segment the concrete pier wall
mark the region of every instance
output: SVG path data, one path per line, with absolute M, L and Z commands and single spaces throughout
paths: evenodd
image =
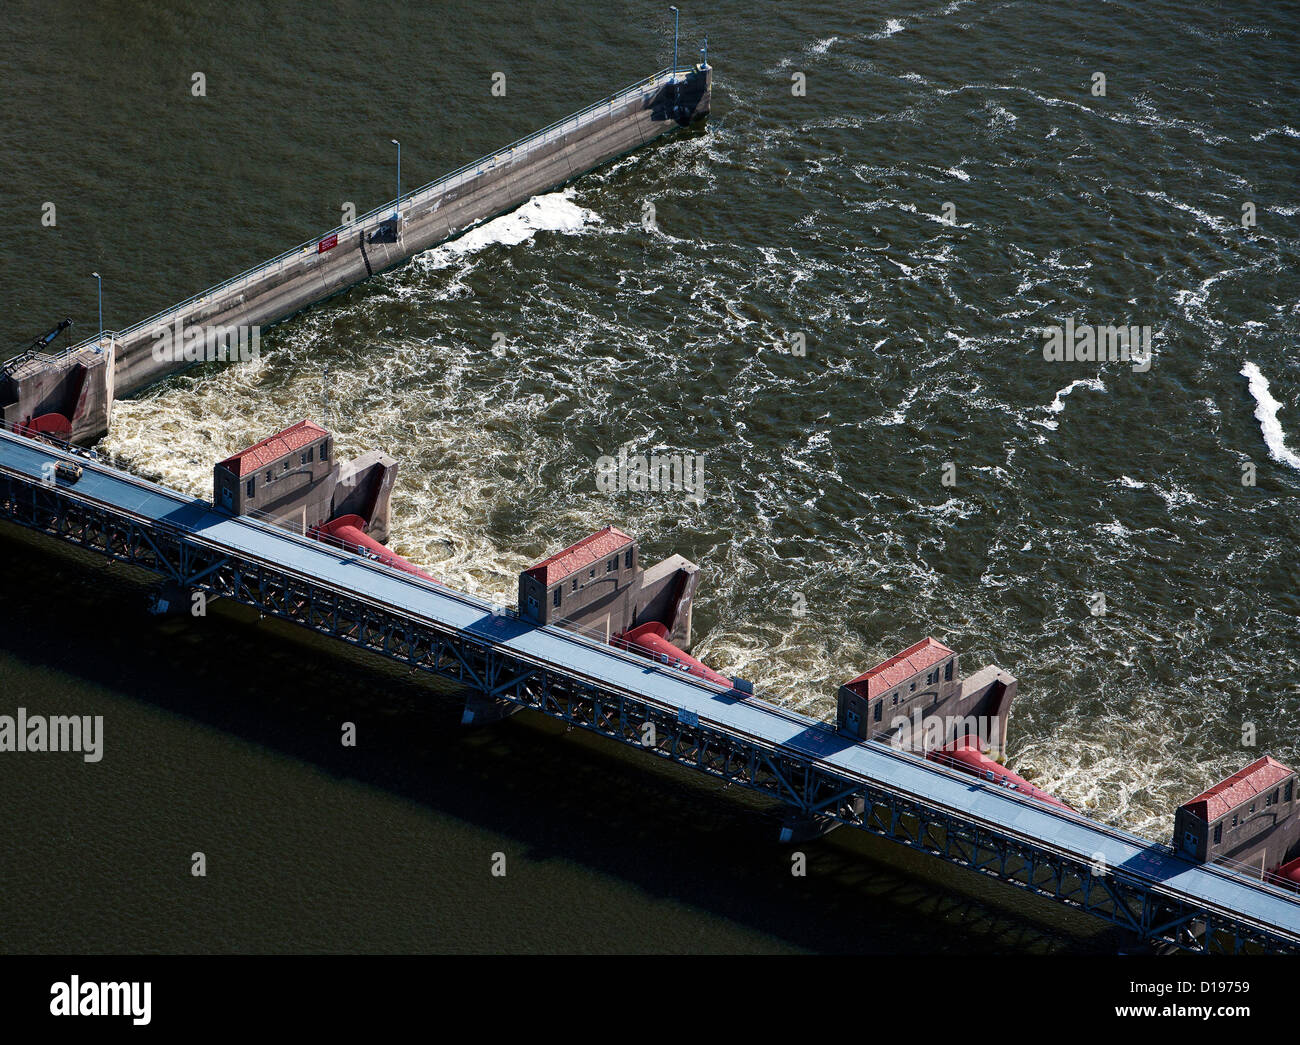
M 80 442 L 95 438 L 108 429 L 114 397 L 116 368 L 113 363 L 114 354 L 111 339 L 105 338 L 101 343 L 89 342 L 57 356 L 35 353 L 10 360 L 0 371 L 0 419 L 7 428 L 18 428 L 57 415 L 67 424 L 46 431 L 72 442 Z
M 114 373 L 100 376 L 106 394 L 102 411 L 80 418 L 72 437 L 81 442 L 106 432 L 112 395 L 129 395 L 197 361 L 175 335 L 201 328 L 261 328 L 274 324 L 503 212 L 709 113 L 711 69 L 698 67 L 690 70 L 666 71 L 402 198 L 398 221 L 393 221 L 395 204 L 390 204 L 168 310 L 113 335 Z M 50 401 L 52 372 L 65 372 L 68 380 L 82 378 L 65 355 L 50 357 L 13 385 L 13 414 L 28 412 L 34 395 Z
M 652 621 L 663 623 L 669 630 L 668 640 L 682 650 L 689 652 L 692 645 L 692 621 L 693 599 L 699 583 L 699 567 L 680 556 L 675 554 L 645 570 L 637 596 L 632 628 Z
M 371 450 L 352 461 L 341 463 L 333 498 L 331 515 L 335 518 L 349 514 L 358 515 L 367 522 L 367 534 L 380 543 L 387 543 L 390 536 L 391 498 L 397 477 L 398 461 L 380 450 Z

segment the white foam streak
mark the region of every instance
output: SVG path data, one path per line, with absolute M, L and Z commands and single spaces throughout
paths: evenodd
M 1278 413 L 1283 405 L 1271 394 L 1268 380 L 1254 363 L 1247 361 L 1239 373 L 1248 379 L 1249 389 L 1257 404 L 1254 415 L 1260 423 L 1263 436 L 1271 457 L 1278 462 L 1300 470 L 1300 456 L 1287 448 L 1285 434 L 1278 419 Z
M 898 19 L 888 19 L 880 31 L 870 36 L 869 39 L 874 40 L 883 40 L 902 31 L 905 27 L 905 23 Z
M 513 246 L 531 240 L 538 232 L 549 231 L 570 234 L 579 233 L 589 225 L 602 222 L 599 215 L 572 202 L 574 190 L 570 188 L 563 191 L 533 197 L 516 209 L 472 229 L 456 239 L 432 248 L 417 256 L 413 261 L 427 269 L 442 268 L 458 259 L 493 245 Z
M 1081 379 L 1072 382 L 1069 386 L 1058 391 L 1053 401 L 1048 408 L 1052 413 L 1060 413 L 1065 409 L 1064 397 L 1069 395 L 1077 388 L 1082 387 L 1101 392 L 1105 392 L 1105 384 L 1099 379 Z

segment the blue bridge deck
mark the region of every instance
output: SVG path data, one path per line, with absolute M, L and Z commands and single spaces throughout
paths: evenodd
M 312 584 L 472 638 L 485 647 L 665 709 L 675 715 L 813 766 L 837 780 L 870 784 L 925 808 L 949 814 L 978 831 L 1032 844 L 1036 852 L 1061 855 L 1081 866 L 1209 913 L 1217 921 L 1259 927 L 1281 950 L 1300 945 L 1300 897 L 1218 867 L 1189 863 L 1165 847 L 881 745 L 848 740 L 825 724 L 761 701 L 724 692 L 688 676 L 558 628 L 531 626 L 471 595 L 434 584 L 253 519 L 231 517 L 208 504 L 46 444 L 0 431 L 0 475 L 34 490 L 54 491 L 60 499 L 98 504 L 225 553 L 236 553 Z M 83 464 L 83 477 L 72 486 L 50 480 L 53 463 L 67 458 Z

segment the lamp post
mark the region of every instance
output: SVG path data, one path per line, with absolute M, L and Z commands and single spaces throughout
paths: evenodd
M 401 143 L 396 139 L 390 139 L 391 143 L 397 146 L 397 194 L 394 217 L 396 221 L 400 219 L 400 201 L 401 197 L 400 184 L 401 150 Z
M 675 83 L 675 75 L 677 70 L 678 58 L 678 32 L 680 13 L 679 8 L 674 5 L 669 8 L 674 14 L 674 48 L 672 70 Z
M 100 344 L 96 350 L 102 351 L 102 340 L 104 327 L 103 322 L 102 295 L 102 278 L 97 271 L 92 274 L 97 281 L 98 291 L 98 308 L 99 318 L 98 327 Z

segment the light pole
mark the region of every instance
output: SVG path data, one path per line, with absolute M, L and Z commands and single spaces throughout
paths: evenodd
M 100 345 L 97 350 L 102 351 L 102 340 L 104 327 L 103 322 L 102 295 L 102 278 L 97 271 L 91 274 L 97 279 L 98 293 L 98 306 L 99 320 L 98 324 L 99 338 Z
M 397 196 L 394 215 L 395 221 L 400 220 L 400 201 L 401 197 L 400 184 L 401 148 L 400 140 L 395 139 L 390 139 L 391 143 L 397 146 Z
M 707 35 L 704 39 L 704 44 L 701 49 L 702 61 L 702 68 L 706 69 L 708 68 L 707 55 Z
M 680 14 L 679 8 L 674 5 L 669 8 L 674 14 L 674 48 L 672 70 L 675 83 L 675 75 L 677 70 L 678 58 L 678 30 Z

